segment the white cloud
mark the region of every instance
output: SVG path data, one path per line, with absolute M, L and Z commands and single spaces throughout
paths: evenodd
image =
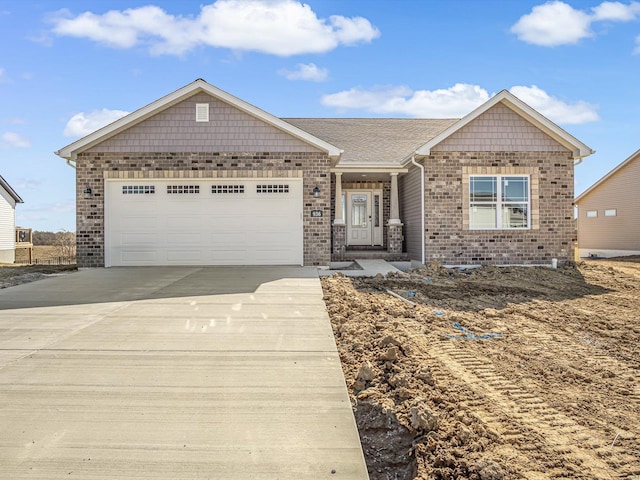
M 485 102 L 492 96 L 480 86 L 459 83 L 447 89 L 427 90 L 414 91 L 405 86 L 378 88 L 367 90 L 356 88 L 339 92 L 321 97 L 323 105 L 333 107 L 341 111 L 352 110 L 361 110 L 383 114 L 398 114 L 412 117 L 431 118 L 460 118 Z M 515 86 L 510 89 L 512 93 L 550 119 L 560 124 L 575 124 L 599 120 L 595 106 L 582 101 L 568 103 L 549 95 L 543 90 L 534 85 L 530 87 L 522 86 Z
M 13 132 L 4 132 L 0 137 L 5 145 L 12 148 L 28 148 L 32 145 L 29 140 L 26 136 Z
M 88 113 L 82 112 L 75 114 L 67 123 L 64 130 L 64 135 L 68 137 L 83 137 L 111 123 L 130 113 L 128 111 L 103 109 L 93 111 Z
M 583 101 L 579 101 L 572 103 L 566 103 L 559 99 L 548 94 L 543 90 L 533 84 L 531 87 L 523 86 L 515 86 L 510 89 L 510 92 L 548 118 L 559 124 L 580 124 L 599 120 L 596 106 Z
M 592 36 L 590 28 L 591 18 L 588 14 L 572 8 L 571 6 L 560 1 L 556 1 L 533 7 L 532 12 L 521 17 L 515 25 L 511 28 L 511 32 L 516 34 L 520 40 L 536 45 L 547 46 L 552 46 L 578 43 L 581 39 Z
M 625 22 L 634 20 L 640 12 L 640 3 L 636 2 L 631 2 L 630 4 L 626 5 L 619 2 L 612 2 L 606 1 L 592 8 L 593 13 L 592 20 L 615 21 Z
M 532 44 L 542 46 L 554 46 L 578 43 L 582 39 L 595 36 L 590 26 L 595 22 L 601 21 L 622 22 L 635 20 L 640 14 L 640 3 L 634 1 L 629 4 L 606 1 L 592 8 L 590 13 L 576 9 L 561 1 L 557 0 L 533 7 L 531 13 L 522 16 L 511 28 L 511 32 L 517 35 L 520 40 Z
M 22 178 L 14 185 L 16 189 L 21 191 L 24 190 L 35 190 L 40 188 L 42 184 L 41 180 L 36 180 L 32 179 Z
M 114 10 L 101 14 L 87 12 L 74 16 L 67 10 L 60 11 L 52 18 L 53 32 L 59 35 L 86 38 L 113 48 L 130 48 L 140 45 L 147 45 L 152 54 L 181 55 L 199 46 L 210 46 L 287 56 L 305 53 L 318 53 L 330 51 L 341 45 L 351 45 L 371 41 L 379 36 L 381 32 L 366 19 L 361 17 L 331 16 L 327 19 L 319 18 L 309 5 L 293 0 L 219 0 L 209 5 L 202 6 L 198 16 L 174 16 L 154 5 L 120 11 Z
M 489 99 L 489 95 L 487 91 L 476 85 L 459 83 L 447 89 L 427 90 L 414 91 L 404 86 L 377 88 L 370 90 L 365 90 L 357 88 L 323 96 L 321 101 L 323 105 L 334 107 L 340 110 L 359 109 L 381 114 L 400 114 L 414 117 L 437 118 L 455 118 L 463 116 Z
M 292 70 L 283 69 L 277 72 L 290 80 L 302 80 L 320 82 L 325 81 L 328 77 L 328 70 L 324 68 L 319 68 L 313 62 L 308 64 L 297 64 L 296 69 Z

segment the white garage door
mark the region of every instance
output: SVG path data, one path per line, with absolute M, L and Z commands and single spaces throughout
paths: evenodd
M 213 180 L 173 179 L 169 180 L 107 180 L 105 187 L 105 238 L 106 266 L 185 265 L 282 265 L 303 263 L 302 179 L 251 179 Z

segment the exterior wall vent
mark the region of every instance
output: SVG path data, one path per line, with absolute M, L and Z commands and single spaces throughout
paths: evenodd
M 207 103 L 200 103 L 196 104 L 196 122 L 209 122 L 209 104 Z

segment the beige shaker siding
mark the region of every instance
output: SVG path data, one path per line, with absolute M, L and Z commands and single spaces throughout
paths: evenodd
M 262 151 L 251 153 L 156 153 L 142 154 L 134 152 L 126 153 L 83 153 L 78 156 L 76 172 L 77 218 L 77 261 L 79 267 L 104 267 L 104 186 L 105 178 L 164 178 L 267 177 L 303 177 L 303 209 L 304 265 L 328 265 L 330 261 L 331 244 L 330 211 L 331 206 L 330 187 L 330 160 L 325 153 L 291 152 L 266 152 Z M 92 198 L 84 200 L 83 191 L 88 186 L 92 188 Z M 311 210 L 323 210 L 323 217 L 311 217 Z M 316 185 L 320 188 L 320 196 L 314 199 L 312 191 Z
M 501 104 L 496 105 L 431 149 L 432 152 L 445 152 L 468 151 L 472 152 L 493 151 L 512 152 L 516 151 L 535 152 L 568 152 L 568 150 L 549 136 L 507 107 Z
M 318 149 L 297 138 L 205 93 L 198 93 L 87 150 L 87 152 L 126 152 L 130 153 L 151 152 L 223 152 L 227 153 L 240 152 L 319 152 Z M 206 103 L 210 105 L 210 122 L 195 122 L 196 108 L 197 103 Z
M 578 201 L 578 240 L 581 254 L 588 255 L 583 249 L 591 250 L 596 253 L 601 250 L 610 250 L 635 252 L 640 251 L 640 195 L 638 195 L 638 184 L 640 180 L 640 154 Z M 604 210 L 616 209 L 616 216 L 604 216 Z M 597 211 L 597 218 L 591 218 L 586 217 L 586 211 Z
M 421 203 L 422 199 L 421 188 L 421 171 L 419 167 L 411 165 L 407 174 L 399 176 L 399 192 L 400 218 L 404 226 L 404 232 L 405 246 L 404 250 L 412 261 L 422 262 L 422 248 L 424 233 L 422 229 L 422 214 Z
M 549 264 L 552 258 L 563 260 L 572 260 L 574 227 L 573 216 L 573 159 L 568 152 L 440 152 L 425 158 L 425 196 L 426 261 L 438 260 L 445 264 Z M 467 171 L 480 170 L 488 165 L 536 169 L 538 173 L 539 187 L 538 229 L 520 230 L 470 230 L 463 225 L 464 211 L 468 206 L 463 204 L 463 167 L 468 167 Z

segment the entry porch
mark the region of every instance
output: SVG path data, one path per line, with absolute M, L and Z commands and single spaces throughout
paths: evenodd
M 334 201 L 332 208 L 332 261 L 337 262 L 358 259 L 383 259 L 389 261 L 400 261 L 409 260 L 404 248 L 403 223 L 400 217 L 398 182 L 398 176 L 408 171 L 403 168 L 348 168 L 342 167 L 332 169 L 332 197 Z

